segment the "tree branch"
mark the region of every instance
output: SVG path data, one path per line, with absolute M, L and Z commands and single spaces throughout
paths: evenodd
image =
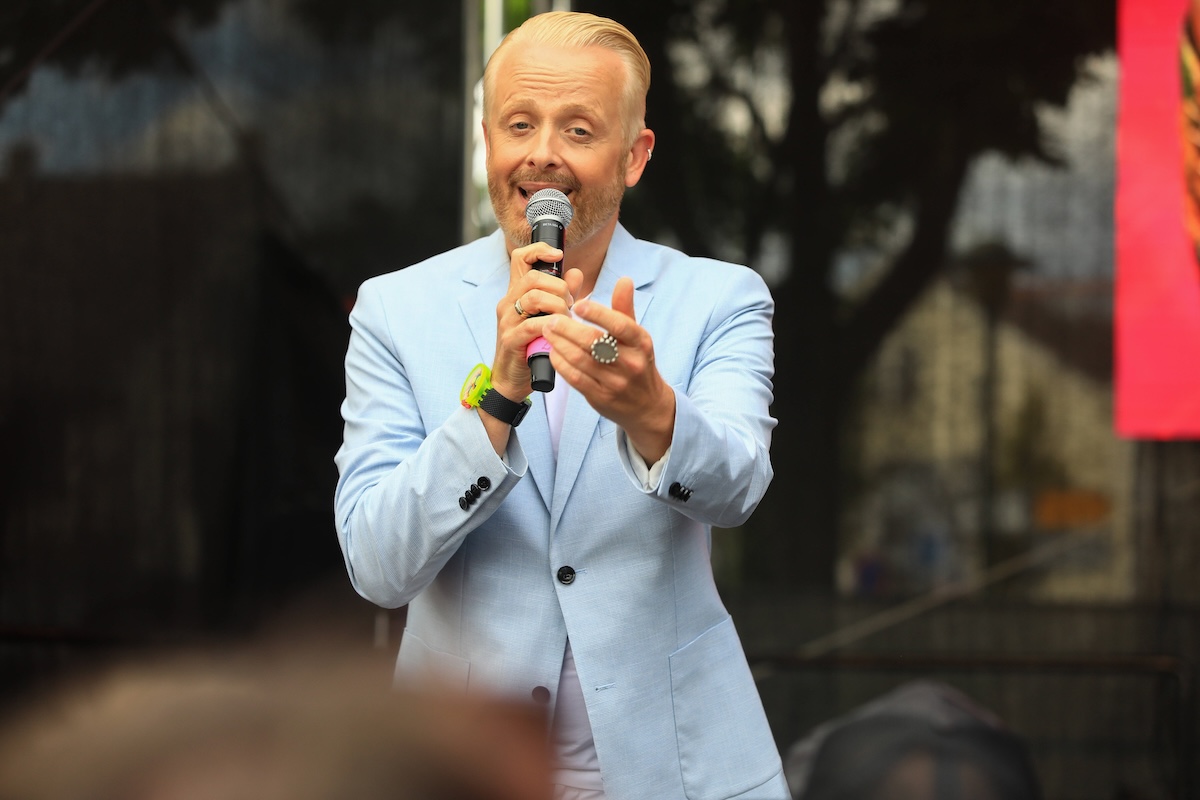
M 2 107 L 9 97 L 13 93 L 25 83 L 34 70 L 55 53 L 64 43 L 98 11 L 114 0 L 96 0 L 81 11 L 65 26 L 19 71 L 0 88 L 0 107 Z

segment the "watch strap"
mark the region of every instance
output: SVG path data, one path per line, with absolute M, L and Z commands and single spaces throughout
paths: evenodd
M 518 426 L 523 419 L 531 406 L 531 402 L 527 399 L 521 402 L 514 402 L 490 386 L 482 395 L 479 402 L 479 407 L 491 416 L 514 427 Z

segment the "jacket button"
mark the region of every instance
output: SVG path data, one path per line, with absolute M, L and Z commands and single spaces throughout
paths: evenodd
M 548 703 L 551 697 L 551 694 L 548 688 L 544 686 L 536 686 L 531 693 L 532 699 L 536 702 L 542 704 Z
M 576 574 L 575 570 L 569 566 L 562 566 L 557 572 L 557 578 L 559 582 L 565 585 L 570 585 L 575 580 Z
M 471 485 L 470 490 L 469 489 L 471 495 L 476 498 L 480 497 L 482 489 L 477 483 Z
M 686 502 L 692 494 L 692 490 L 689 488 L 684 486 L 678 482 L 673 482 L 668 489 L 668 494 L 673 498 Z
M 468 510 L 470 504 L 468 502 L 465 497 L 459 497 L 459 503 L 460 507 L 464 510 Z
M 482 476 L 478 478 L 476 483 L 480 489 L 486 491 L 490 489 L 492 484 L 489 478 Z

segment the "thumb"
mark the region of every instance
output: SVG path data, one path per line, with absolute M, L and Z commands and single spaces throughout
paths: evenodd
M 634 296 L 634 289 L 632 279 L 628 277 L 622 277 L 617 281 L 612 297 L 611 308 L 635 320 L 635 313 L 633 300 Z
M 583 273 L 577 268 L 568 268 L 564 276 L 564 279 L 567 285 L 568 290 L 572 298 L 578 298 L 583 282 Z

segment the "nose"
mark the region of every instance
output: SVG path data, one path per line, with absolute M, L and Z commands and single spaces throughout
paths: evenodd
M 559 139 L 552 126 L 543 126 L 537 133 L 531 143 L 531 148 L 527 158 L 527 162 L 529 166 L 543 171 L 558 168 L 561 163 L 561 157 L 557 147 Z

